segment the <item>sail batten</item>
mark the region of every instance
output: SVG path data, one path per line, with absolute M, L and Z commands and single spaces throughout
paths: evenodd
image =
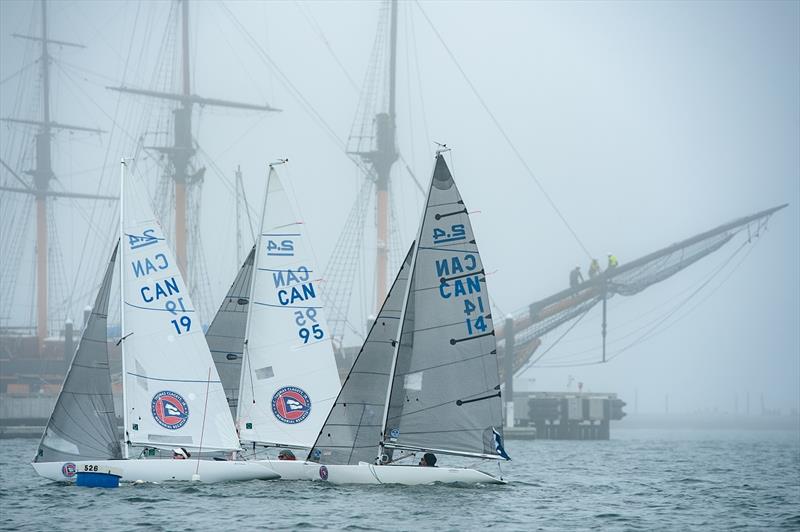
M 118 248 L 118 243 L 113 251 L 91 313 L 66 376 L 62 389 L 44 432 L 34 462 L 65 461 L 83 459 L 116 459 L 121 457 L 120 438 L 118 433 L 112 393 L 107 346 L 107 314 L 113 274 L 116 264 Z

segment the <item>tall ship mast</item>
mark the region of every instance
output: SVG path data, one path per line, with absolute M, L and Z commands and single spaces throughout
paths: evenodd
M 50 54 L 50 45 L 74 48 L 86 48 L 81 44 L 50 38 L 48 27 L 48 0 L 41 0 L 41 35 L 12 34 L 17 38 L 35 41 L 41 45 L 41 52 L 38 59 L 41 84 L 41 118 L 4 117 L 0 118 L 5 123 L 36 127 L 34 167 L 20 172 L 15 170 L 10 162 L 0 159 L 2 166 L 16 181 L 15 186 L 0 185 L 1 191 L 31 196 L 35 199 L 36 237 L 35 241 L 36 267 L 35 281 L 36 293 L 36 317 L 35 322 L 36 354 L 41 355 L 45 340 L 49 334 L 49 315 L 48 311 L 49 281 L 48 277 L 52 256 L 59 243 L 50 241 L 48 230 L 48 210 L 52 208 L 52 200 L 58 198 L 69 198 L 99 200 L 117 200 L 113 196 L 53 190 L 51 186 L 57 175 L 53 168 L 52 142 L 56 133 L 63 131 L 74 132 L 103 133 L 100 129 L 57 122 L 51 116 L 51 65 L 54 59 Z M 16 223 L 26 223 L 20 219 Z
M 180 35 L 181 39 L 180 72 L 181 92 L 170 92 L 122 86 L 109 87 L 111 90 L 168 101 L 176 102 L 180 105 L 174 109 L 174 125 L 173 144 L 169 146 L 146 146 L 145 148 L 164 154 L 168 158 L 174 194 L 174 234 L 175 250 L 179 267 L 189 281 L 190 286 L 196 286 L 198 282 L 197 268 L 190 264 L 189 257 L 193 256 L 191 246 L 199 246 L 199 210 L 190 208 L 186 199 L 195 191 L 199 192 L 207 168 L 197 165 L 194 159 L 197 152 L 197 147 L 192 135 L 192 114 L 197 106 L 211 106 L 223 108 L 275 112 L 280 110 L 268 105 L 255 104 L 203 97 L 192 92 L 190 66 L 189 9 L 189 0 L 178 0 L 180 7 Z

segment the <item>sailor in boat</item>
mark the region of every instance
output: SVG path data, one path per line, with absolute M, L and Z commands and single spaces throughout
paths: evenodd
M 610 270 L 617 267 L 618 265 L 618 260 L 615 255 L 610 252 L 608 254 L 608 263 L 607 270 Z
M 192 455 L 184 448 L 174 448 L 173 451 L 173 459 L 179 460 L 183 460 L 187 459 Z
M 284 449 L 279 452 L 278 457 L 279 460 L 292 461 L 296 460 L 296 457 L 292 451 L 288 449 Z
M 432 453 L 425 453 L 418 463 L 419 466 L 424 467 L 436 467 L 437 457 Z

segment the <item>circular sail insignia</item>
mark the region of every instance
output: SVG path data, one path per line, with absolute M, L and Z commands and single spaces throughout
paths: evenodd
M 168 429 L 175 430 L 184 426 L 188 420 L 189 416 L 189 409 L 188 405 L 182 396 L 174 392 L 165 390 L 157 393 L 153 398 L 151 404 L 151 412 L 156 422 L 161 426 Z
M 287 424 L 294 424 L 302 422 L 307 418 L 311 411 L 311 401 L 307 393 L 300 388 L 293 386 L 284 386 L 276 391 L 272 399 L 272 409 L 273 413 L 278 420 Z

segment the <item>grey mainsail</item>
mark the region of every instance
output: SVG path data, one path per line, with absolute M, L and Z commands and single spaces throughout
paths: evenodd
M 206 337 L 211 353 L 222 383 L 228 403 L 235 414 L 237 404 L 241 372 L 243 347 L 250 297 L 251 280 L 254 262 L 255 245 L 248 254 L 206 333 Z
M 377 454 L 377 444 L 380 440 L 387 391 L 402 307 L 407 288 L 413 249 L 412 245 L 355 361 L 310 454 L 309 458 L 328 464 L 343 464 L 356 465 L 360 462 L 374 462 Z
M 383 448 L 412 451 L 425 450 L 490 458 L 501 458 L 498 448 L 502 439 L 501 403 L 496 345 L 484 270 L 464 203 L 443 157 L 438 154 L 412 264 L 411 279 L 405 304 L 385 420 Z
M 112 277 L 117 255 L 118 244 L 114 249 L 93 308 L 66 376 L 63 386 L 41 440 L 34 462 L 48 462 L 93 459 L 121 459 L 120 437 L 118 433 L 112 393 L 107 346 L 107 316 Z

